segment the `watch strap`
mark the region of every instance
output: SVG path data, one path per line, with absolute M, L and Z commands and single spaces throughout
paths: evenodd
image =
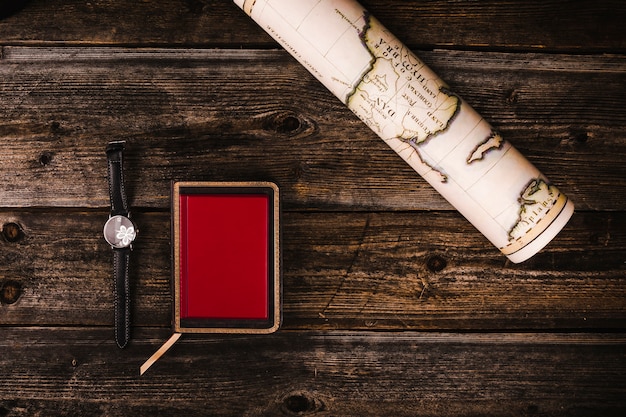
M 113 249 L 114 263 L 114 303 L 115 339 L 119 348 L 124 348 L 130 339 L 130 291 L 129 268 L 130 248 Z
M 131 248 L 113 249 L 114 265 L 114 316 L 115 338 L 118 347 L 123 348 L 127 345 L 130 339 L 130 294 L 129 265 Z M 111 208 L 111 216 L 121 215 L 127 217 L 129 212 L 126 195 L 123 168 L 124 141 L 112 141 L 106 146 L 109 191 Z
M 121 215 L 128 216 L 128 207 L 124 183 L 123 164 L 123 159 L 124 141 L 116 141 L 108 143 L 106 150 L 108 165 L 108 174 L 109 190 L 111 206 L 111 215 Z

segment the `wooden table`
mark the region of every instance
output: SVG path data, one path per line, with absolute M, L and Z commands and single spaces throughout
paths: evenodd
M 171 0 L 125 1 L 33 0 L 19 13 L 0 21 L 0 263 L 0 416 L 44 415 L 171 416 L 213 415 L 444 416 L 623 416 L 626 411 L 626 13 L 624 1 L 429 1 L 369 0 L 362 3 L 422 58 L 576 203 L 577 213 L 547 249 L 525 263 L 513 265 L 377 137 L 230 1 Z M 170 187 L 172 180 L 272 180 L 282 191 L 284 319 L 281 331 L 269 336 L 185 336 L 141 378 L 138 367 L 171 335 Z M 127 140 L 127 190 L 140 233 L 132 258 L 133 341 L 120 351 L 113 341 L 111 251 L 100 235 L 109 210 L 104 149 L 109 140 Z

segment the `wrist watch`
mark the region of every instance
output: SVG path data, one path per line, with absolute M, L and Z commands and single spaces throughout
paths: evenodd
M 130 339 L 130 298 L 129 265 L 130 255 L 132 248 L 132 243 L 135 239 L 138 231 L 135 225 L 131 220 L 124 186 L 123 161 L 124 141 L 115 141 L 109 143 L 106 148 L 106 152 L 108 164 L 108 177 L 111 211 L 110 217 L 104 226 L 103 232 L 105 240 L 111 247 L 113 251 L 114 266 L 113 270 L 114 278 L 114 313 L 115 339 L 118 347 L 124 348 Z

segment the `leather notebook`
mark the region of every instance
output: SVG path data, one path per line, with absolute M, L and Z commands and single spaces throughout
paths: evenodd
M 279 328 L 281 317 L 280 308 L 281 304 L 279 219 L 279 191 L 275 184 L 267 182 L 239 182 L 235 183 L 197 182 L 175 182 L 173 186 L 172 202 L 173 226 L 173 257 L 174 331 L 181 333 L 271 333 Z

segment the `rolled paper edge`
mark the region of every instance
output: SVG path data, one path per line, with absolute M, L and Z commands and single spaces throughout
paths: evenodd
M 568 199 L 564 205 L 546 228 L 531 241 L 520 249 L 512 253 L 506 253 L 502 247 L 501 251 L 506 255 L 508 259 L 514 263 L 520 263 L 527 260 L 536 254 L 552 241 L 568 222 L 574 213 L 574 205 L 572 201 Z

